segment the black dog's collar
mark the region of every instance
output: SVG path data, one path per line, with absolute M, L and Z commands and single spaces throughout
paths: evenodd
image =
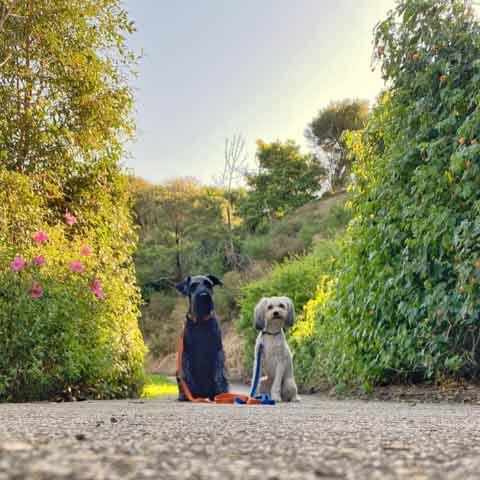
M 274 336 L 279 335 L 282 331 L 283 330 L 279 330 L 279 331 L 275 333 L 269 332 L 264 330 L 263 332 L 262 330 L 262 334 L 270 335 Z
M 198 319 L 198 318 L 194 316 L 189 312 L 187 314 L 186 312 L 186 317 L 187 321 L 191 321 L 194 323 L 196 323 Z M 215 312 L 212 312 L 212 313 L 208 315 L 208 317 L 201 320 L 201 321 L 205 321 L 216 318 Z

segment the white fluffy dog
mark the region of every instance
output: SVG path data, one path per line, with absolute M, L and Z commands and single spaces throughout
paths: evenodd
M 257 337 L 255 349 L 255 364 L 257 360 L 259 347 L 263 345 L 261 360 L 261 380 L 258 393 L 265 394 L 270 394 L 274 401 L 300 401 L 297 391 L 297 386 L 294 379 L 292 355 L 285 337 L 283 328 L 294 326 L 295 316 L 293 302 L 287 297 L 272 297 L 261 299 L 254 309 L 254 326 L 261 331 Z M 254 377 L 257 369 L 254 365 Z

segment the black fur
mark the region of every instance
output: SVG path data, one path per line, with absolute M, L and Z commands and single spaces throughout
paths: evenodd
M 184 334 L 183 371 L 183 378 L 193 396 L 213 399 L 217 394 L 228 392 L 229 388 L 225 367 L 225 361 L 220 330 L 216 319 L 212 318 L 199 322 L 195 322 L 189 317 L 186 322 Z M 185 394 L 179 383 L 179 400 L 186 400 Z
M 182 369 L 183 379 L 189 388 L 192 396 L 213 399 L 218 394 L 228 392 L 229 388 L 225 365 L 225 360 L 220 329 L 214 315 L 213 294 L 214 286 L 222 284 L 220 280 L 211 274 L 206 276 L 188 277 L 175 287 L 184 295 L 189 297 L 189 311 L 184 331 L 184 347 L 182 361 Z M 179 400 L 187 400 L 179 381 Z

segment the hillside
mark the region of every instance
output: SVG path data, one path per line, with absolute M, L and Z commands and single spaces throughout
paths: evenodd
M 330 239 L 342 233 L 345 226 L 348 221 L 349 215 L 344 207 L 348 195 L 344 192 L 307 203 L 282 219 L 275 221 L 267 234 L 247 237 L 244 243 L 244 249 L 249 256 L 256 260 L 281 261 L 287 257 L 294 255 L 305 253 L 320 239 Z
M 344 192 L 324 199 L 312 201 L 273 223 L 269 231 L 261 235 L 248 235 L 240 240 L 240 251 L 246 259 L 246 264 L 243 269 L 225 271 L 222 275 L 224 287 L 216 291 L 216 309 L 224 334 L 224 343 L 230 372 L 233 377 L 244 377 L 246 373 L 243 341 L 234 328 L 233 321 L 237 319 L 241 307 L 240 302 L 244 288 L 252 282 L 268 279 L 275 267 L 298 257 L 302 257 L 310 252 L 323 240 L 331 240 L 341 235 L 349 217 L 344 207 L 347 196 Z M 183 326 L 186 303 L 172 288 L 166 288 L 158 292 L 152 292 L 142 310 L 141 326 L 150 351 L 148 366 L 151 370 L 172 374 L 174 367 L 174 355 L 177 339 Z M 144 271 L 143 265 L 138 266 Z M 188 273 L 201 273 L 193 271 Z M 151 247 L 151 237 L 149 243 Z

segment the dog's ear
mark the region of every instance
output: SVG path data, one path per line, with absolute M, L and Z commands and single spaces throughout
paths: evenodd
M 211 274 L 207 275 L 206 274 L 206 278 L 208 278 L 213 284 L 213 286 L 223 286 L 223 282 L 214 275 L 209 275 Z
M 293 303 L 291 299 L 287 297 L 284 298 L 284 299 L 287 306 L 287 316 L 285 326 L 288 327 L 293 327 L 293 326 L 295 322 L 295 312 Z
M 190 284 L 191 278 L 192 277 L 188 276 L 181 282 L 175 285 L 176 288 L 182 295 L 187 296 L 190 294 Z
M 254 327 L 258 330 L 264 330 L 265 328 L 265 310 L 268 300 L 268 298 L 263 297 L 257 304 L 254 310 Z

